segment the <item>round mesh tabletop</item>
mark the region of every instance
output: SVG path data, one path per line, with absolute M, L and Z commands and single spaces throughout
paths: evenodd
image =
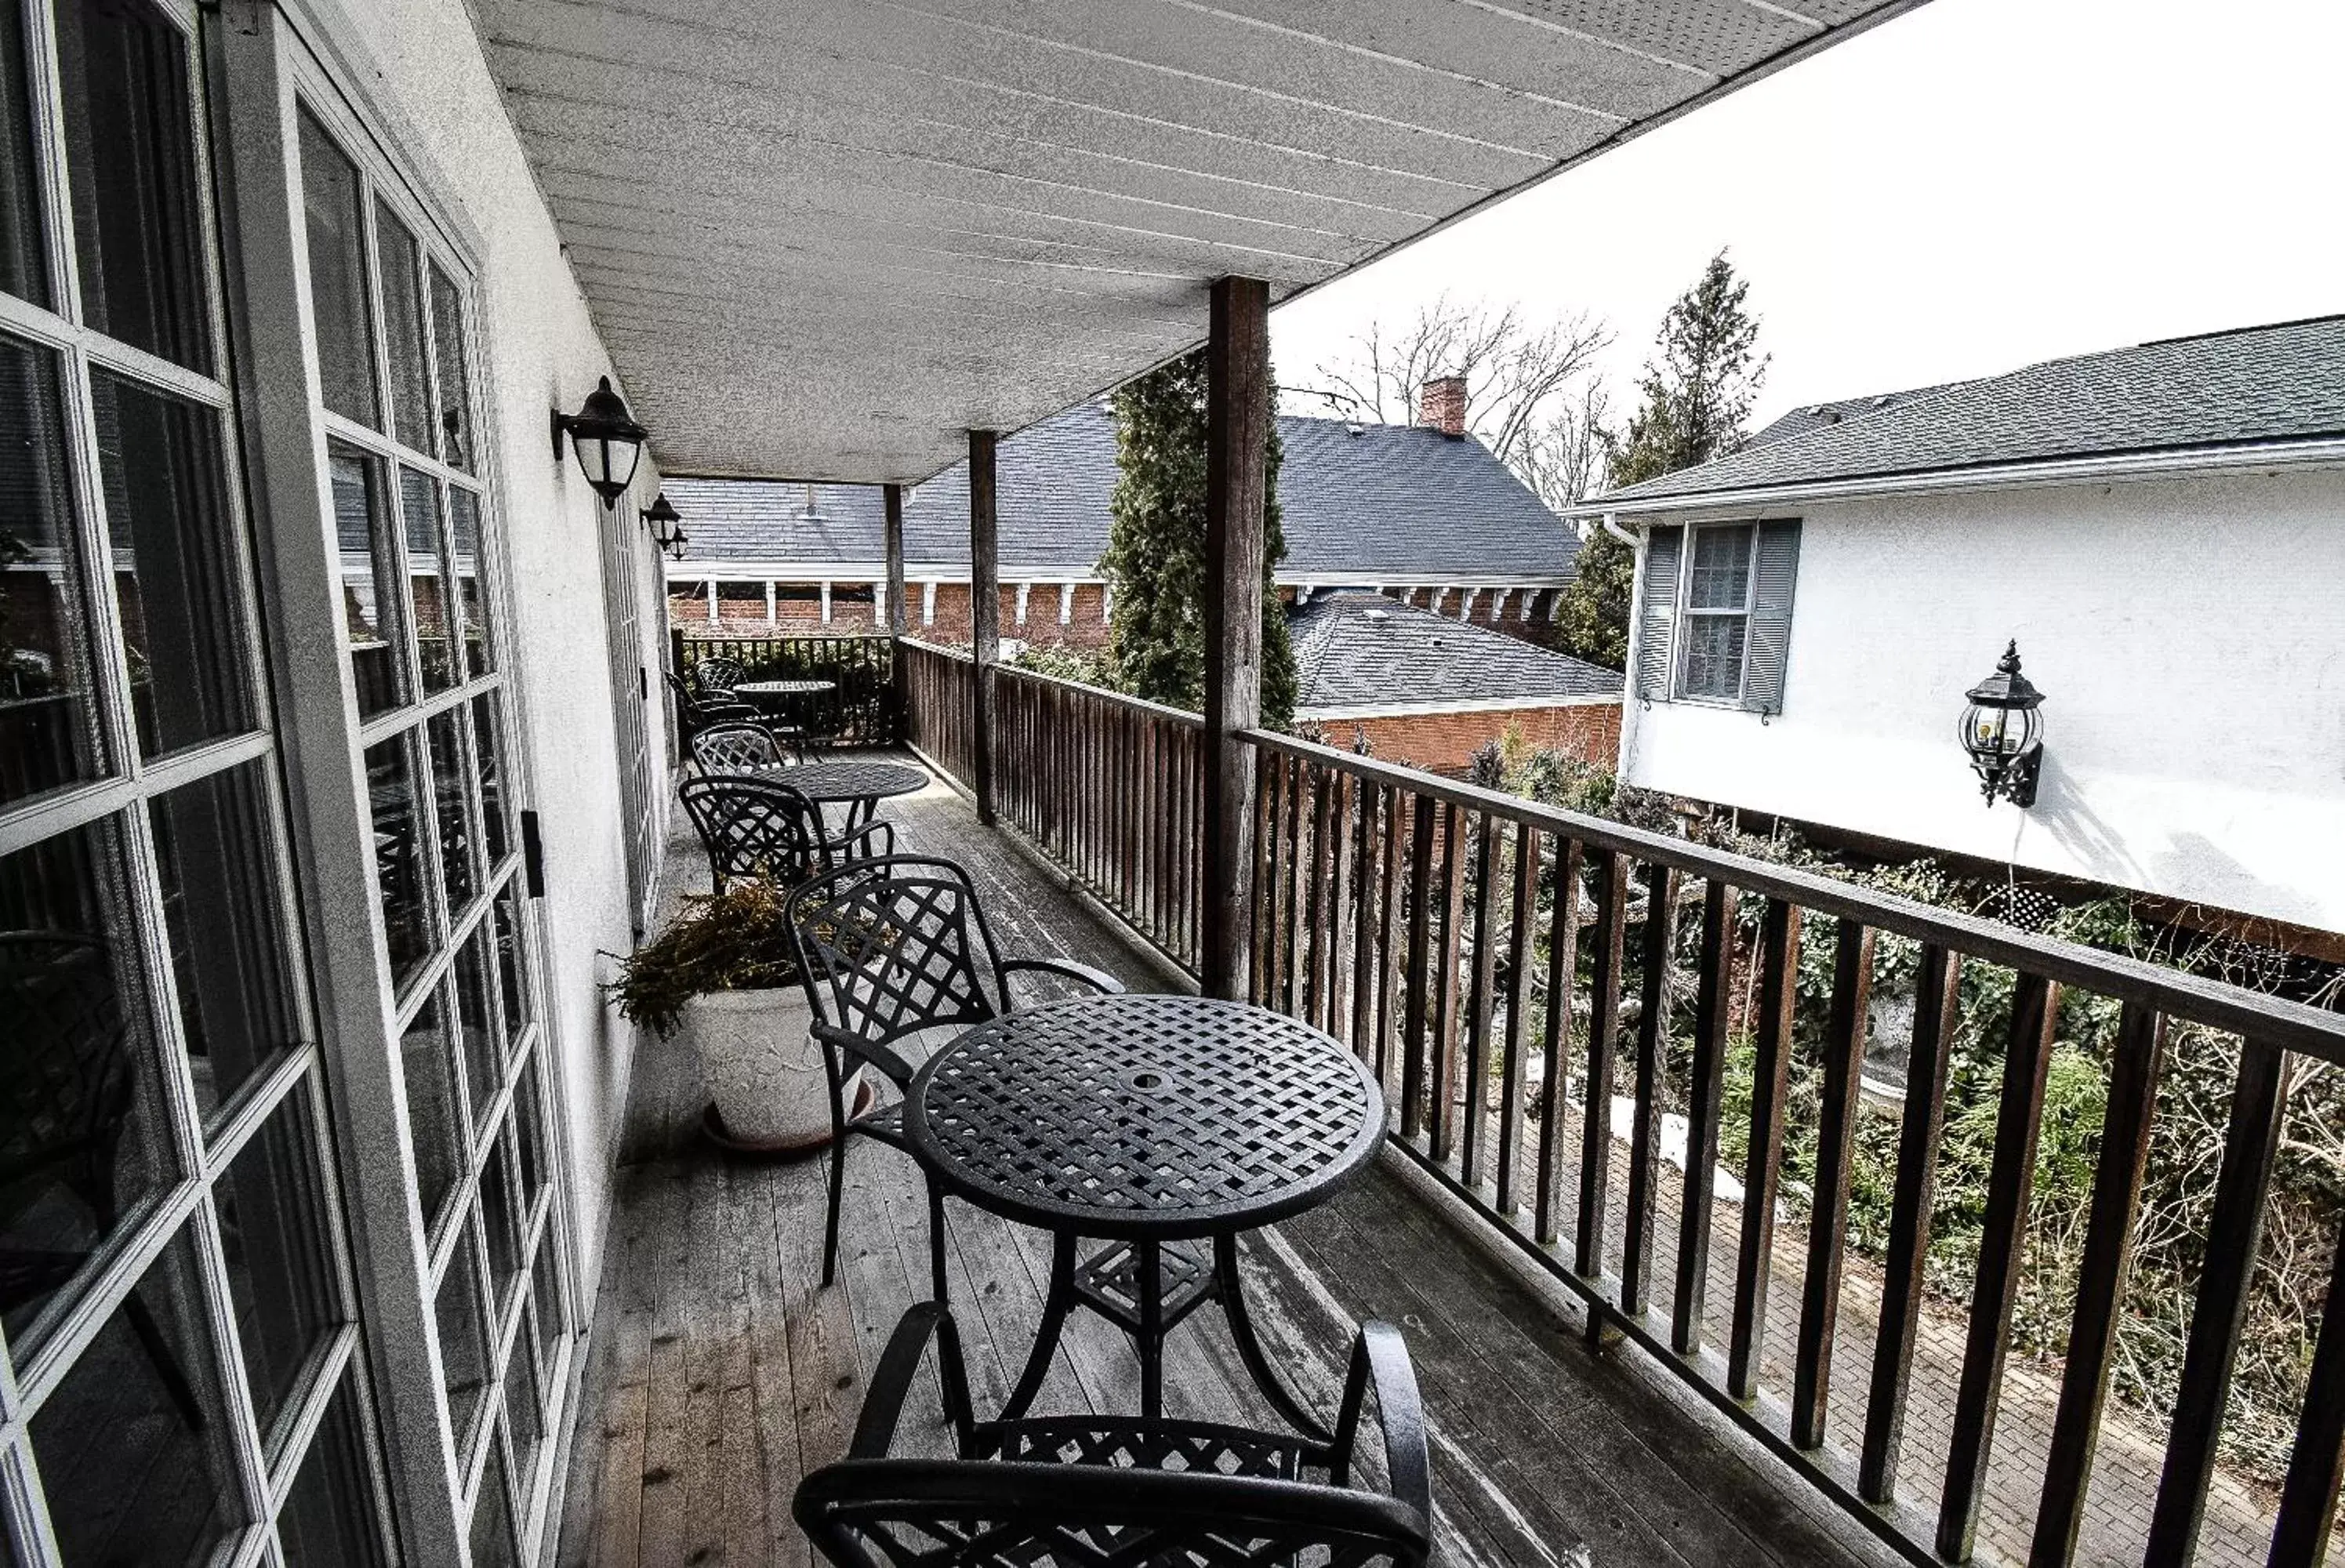
M 837 683 L 829 679 L 776 679 L 737 683 L 731 690 L 736 693 L 758 695 L 795 695 L 808 694 L 834 690 Z
M 755 776 L 791 785 L 814 803 L 824 804 L 878 799 L 918 792 L 928 784 L 927 775 L 918 768 L 899 764 L 861 761 L 829 761 L 759 769 Z
M 929 1060 L 907 1095 L 906 1128 L 912 1141 L 955 1194 L 1012 1219 L 1101 1238 L 1179 1239 L 1246 1229 L 1310 1208 L 1365 1163 L 1384 1135 L 1382 1094 L 1361 1065 L 1322 1032 L 1262 1007 L 1176 996 L 1107 996 L 1041 1005 L 976 1027 Z

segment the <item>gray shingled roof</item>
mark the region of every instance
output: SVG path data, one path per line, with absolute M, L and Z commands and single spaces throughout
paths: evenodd
M 1433 430 L 1281 416 L 1283 459 L 1279 496 L 1288 551 L 1280 576 L 1292 582 L 1340 573 L 1387 573 L 1397 582 L 1435 582 L 1460 576 L 1559 581 L 1570 576 L 1579 539 L 1477 440 L 1447 439 Z M 1000 572 L 1004 578 L 1091 572 L 1107 541 L 1117 471 L 1115 422 L 1099 405 L 1086 403 L 1003 440 L 997 455 Z M 807 485 L 766 481 L 675 479 L 665 487 L 689 536 L 686 561 L 759 562 L 814 578 L 834 564 L 868 567 L 883 558 L 881 492 L 869 487 L 815 485 L 813 518 L 807 517 Z M 906 556 L 909 572 L 968 567 L 966 464 L 913 489 L 906 501 Z
M 1826 427 L 1869 416 L 1923 398 L 1931 397 L 1965 383 L 1951 382 L 1897 391 L 1808 405 L 1793 409 L 1749 437 L 1741 450 L 1746 450 Z
M 1299 673 L 1298 711 L 1344 713 L 1389 705 L 1441 702 L 1465 703 L 1519 699 L 1528 704 L 1548 700 L 1620 695 L 1622 674 L 1492 630 L 1451 619 L 1361 590 L 1319 593 L 1290 614 L 1290 627 Z
M 2076 458 L 2199 450 L 2345 437 L 2345 315 L 2172 339 L 2036 365 L 2000 377 L 1954 384 L 1853 420 L 1822 425 L 1593 499 L 1588 511 L 1619 503 L 1878 477 L 1924 474 Z

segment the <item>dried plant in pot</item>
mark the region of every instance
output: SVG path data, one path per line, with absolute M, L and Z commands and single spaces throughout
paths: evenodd
M 810 1036 L 811 1009 L 801 978 L 786 911 L 789 889 L 761 881 L 742 879 L 715 895 L 687 895 L 680 912 L 655 936 L 620 962 L 619 977 L 609 986 L 623 1017 L 665 1038 L 680 1036 L 696 1055 L 711 1102 L 703 1124 L 711 1138 L 726 1147 L 755 1152 L 783 1153 L 809 1151 L 828 1142 L 833 1123 L 822 1053 Z

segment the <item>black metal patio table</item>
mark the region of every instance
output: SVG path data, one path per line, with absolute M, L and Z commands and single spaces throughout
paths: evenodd
M 915 793 L 928 786 L 928 775 L 919 767 L 898 763 L 848 759 L 758 768 L 752 776 L 788 784 L 818 806 L 842 804 L 848 806 L 843 824 L 848 831 L 860 826 L 871 817 L 880 799 Z
M 929 1059 L 906 1096 L 905 1128 L 914 1148 L 949 1192 L 1006 1219 L 1053 1233 L 1052 1270 L 1036 1343 L 1001 1417 L 1015 1420 L 1036 1396 L 1070 1310 L 1079 1303 L 1101 1313 L 1133 1337 L 1141 1363 L 1142 1418 L 1161 1420 L 1163 1337 L 1204 1300 L 1219 1300 L 1245 1370 L 1279 1414 L 1303 1434 L 1324 1443 L 1330 1435 L 1269 1365 L 1254 1330 L 1236 1266 L 1235 1237 L 1318 1205 L 1363 1167 L 1385 1136 L 1381 1090 L 1365 1067 L 1325 1034 L 1262 1007 L 1178 996 L 1127 995 L 1069 999 L 1023 1009 L 974 1027 Z M 1081 1237 L 1114 1242 L 1078 1269 L 1074 1256 Z M 1209 1251 L 1178 1244 L 1209 1240 Z
M 806 736 L 825 739 L 835 725 L 823 726 L 817 723 L 817 709 L 825 705 L 819 700 L 837 693 L 837 681 L 825 678 L 804 677 L 764 679 L 736 683 L 730 690 L 735 696 L 749 702 L 766 718 L 791 723 Z

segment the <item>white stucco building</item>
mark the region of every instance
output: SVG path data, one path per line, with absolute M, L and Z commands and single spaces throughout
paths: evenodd
M 2345 930 L 2345 319 L 2330 318 L 2146 345 L 1912 394 L 1802 409 L 1732 456 L 1589 501 L 1584 513 L 1638 534 L 1639 578 L 1620 772 L 1638 786 L 2334 932 Z M 1985 804 L 1955 733 L 1964 697 L 2013 638 L 2045 699 L 2044 775 L 2033 807 Z

